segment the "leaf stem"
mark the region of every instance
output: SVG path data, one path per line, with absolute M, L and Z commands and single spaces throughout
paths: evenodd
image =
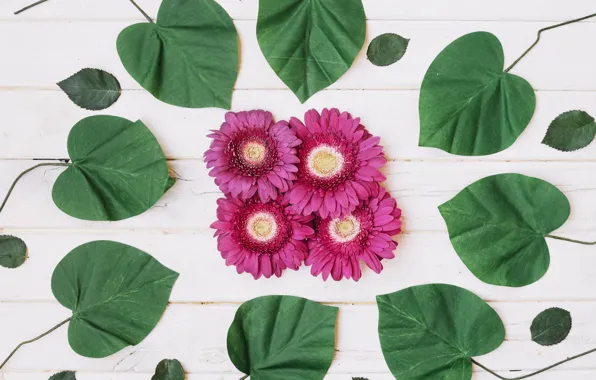
M 581 241 L 553 235 L 546 235 L 546 237 L 558 240 L 560 240 L 575 243 L 585 245 L 596 245 L 596 241 L 592 242 Z
M 67 163 L 41 163 L 30 168 L 21 173 L 14 181 L 9 189 L 7 194 L 4 200 L 0 206 L 0 213 L 1 213 L 5 206 L 9 198 L 17 183 L 24 175 L 37 168 L 45 166 L 68 166 L 71 164 Z
M 153 24 L 155 23 L 151 17 L 141 8 L 140 7 L 134 0 L 130 0 L 133 5 L 137 8 L 149 22 Z
M 48 335 L 62 326 L 67 323 L 73 318 L 69 316 L 69 318 L 61 322 L 49 330 L 38 336 L 30 340 L 26 341 L 20 343 L 0 365 L 1 370 L 4 366 L 9 360 L 22 346 L 36 341 Z
M 244 380 L 248 378 L 249 376 L 250 375 L 246 375 L 244 376 L 239 380 Z
M 554 29 L 571 24 L 583 21 L 591 18 L 596 17 L 596 13 L 576 19 L 568 21 L 540 29 L 538 32 L 537 38 L 535 42 L 515 61 L 504 71 L 507 73 L 520 61 L 538 44 L 541 38 L 541 34 L 546 31 Z
M 15 12 L 14 11 L 14 15 L 17 15 L 23 12 L 40 4 L 47 2 L 49 0 L 40 0 L 23 8 Z
M 520 377 L 510 378 L 504 377 L 491 370 L 478 362 L 472 358 L 471 361 L 478 366 L 485 370 L 489 373 L 502 380 L 519 380 L 526 379 L 545 372 L 549 370 L 571 361 L 585 356 L 590 354 L 596 352 L 596 348 L 591 350 L 590 350 L 575 356 L 570 357 L 547 367 L 537 371 Z

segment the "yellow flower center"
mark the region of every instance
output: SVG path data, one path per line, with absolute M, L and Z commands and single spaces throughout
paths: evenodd
M 256 240 L 264 242 L 268 241 L 274 238 L 277 232 L 278 227 L 274 217 L 267 213 L 257 213 L 250 217 L 247 224 L 247 230 L 250 236 Z
M 266 153 L 266 148 L 263 144 L 256 142 L 248 142 L 244 147 L 243 152 L 243 156 L 246 161 L 250 163 L 256 164 L 260 163 L 264 160 Z
M 360 232 L 360 222 L 354 217 L 350 215 L 343 219 L 337 218 L 331 221 L 329 225 L 329 231 L 331 236 L 335 241 L 340 242 L 348 242 L 356 238 Z
M 328 178 L 333 176 L 340 172 L 344 164 L 344 159 L 342 154 L 336 149 L 330 146 L 322 145 L 312 150 L 309 155 L 307 161 L 308 166 L 311 172 L 315 175 L 322 178 Z

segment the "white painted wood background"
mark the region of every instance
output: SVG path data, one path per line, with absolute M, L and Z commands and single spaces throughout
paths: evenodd
M 57 262 L 75 246 L 92 240 L 109 239 L 124 242 L 149 252 L 166 265 L 181 273 L 162 321 L 144 342 L 103 360 L 82 358 L 69 349 L 65 327 L 33 344 L 22 348 L 0 375 L 3 380 L 44 380 L 59 370 L 76 370 L 80 380 L 149 380 L 157 363 L 164 358 L 179 358 L 189 373 L 188 380 L 234 380 L 241 377 L 226 355 L 226 332 L 239 303 L 260 295 L 292 294 L 339 306 L 337 353 L 328 376 L 328 380 L 347 380 L 362 375 L 373 380 L 392 380 L 379 348 L 375 296 L 417 284 L 444 282 L 466 287 L 490 302 L 506 323 L 507 339 L 501 348 L 480 360 L 508 377 L 537 369 L 596 346 L 596 249 L 551 240 L 552 267 L 541 282 L 518 290 L 485 285 L 470 274 L 453 250 L 436 207 L 471 182 L 489 174 L 517 172 L 546 179 L 565 191 L 572 204 L 572 217 L 557 234 L 596 240 L 596 144 L 576 153 L 561 153 L 539 144 L 550 121 L 561 112 L 576 108 L 596 114 L 596 73 L 593 44 L 596 22 L 589 21 L 545 34 L 542 43 L 512 71 L 528 79 L 537 91 L 538 107 L 532 123 L 512 148 L 493 156 L 462 159 L 437 150 L 418 147 L 417 97 L 422 77 L 435 55 L 452 40 L 471 31 L 486 30 L 494 33 L 502 40 L 508 65 L 534 41 L 538 28 L 596 12 L 594 0 L 447 0 L 364 0 L 368 19 L 368 39 L 385 32 L 396 32 L 412 40 L 404 59 L 390 68 L 374 68 L 361 53 L 352 69 L 337 83 L 302 106 L 270 69 L 258 48 L 255 33 L 257 0 L 219 0 L 235 20 L 242 46 L 241 70 L 233 100 L 233 110 L 268 109 L 279 119 L 302 115 L 306 109 L 334 106 L 360 116 L 371 132 L 382 137 L 389 159 L 387 185 L 404 211 L 404 234 L 400 236 L 397 258 L 386 263 L 381 276 L 365 270 L 362 281 L 334 283 L 311 277 L 307 267 L 298 272 L 286 272 L 281 279 L 255 281 L 248 275 L 239 276 L 219 258 L 209 225 L 215 217 L 215 200 L 220 196 L 201 160 L 208 145 L 207 130 L 219 127 L 225 111 L 213 109 L 187 110 L 160 103 L 133 81 L 120 63 L 114 44 L 120 29 L 144 19 L 127 0 L 52 0 L 17 17 L 11 13 L 31 0 L 0 0 L 0 197 L 18 174 L 41 159 L 67 158 L 66 139 L 72 124 L 91 113 L 75 107 L 54 84 L 84 67 L 99 67 L 116 75 L 125 89 L 119 101 L 104 113 L 143 120 L 157 136 L 181 179 L 151 211 L 133 219 L 115 223 L 94 223 L 75 220 L 60 212 L 51 202 L 51 188 L 61 169 L 41 169 L 23 178 L 0 218 L 1 232 L 20 236 L 28 243 L 30 259 L 19 270 L 0 270 L 0 358 L 4 358 L 18 342 L 36 336 L 70 314 L 52 298 L 49 279 Z M 543 348 L 530 341 L 529 324 L 537 313 L 552 305 L 569 309 L 575 321 L 570 337 L 560 346 Z M 583 358 L 537 378 L 544 380 L 593 380 L 596 376 L 596 356 Z M 161 0 L 137 0 L 154 17 Z M 477 369 L 473 379 L 487 380 L 493 377 Z

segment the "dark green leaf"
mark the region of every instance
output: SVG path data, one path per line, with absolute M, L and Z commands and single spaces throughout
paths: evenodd
M 584 148 L 590 144 L 596 136 L 596 123 L 594 118 L 584 111 L 575 110 L 569 111 L 560 115 L 551 123 L 543 140 L 542 143 L 558 150 L 568 152 Z
M 488 155 L 504 150 L 513 144 L 529 123 L 533 115 L 536 103 L 534 90 L 526 80 L 517 76 L 503 71 L 504 61 L 503 49 L 498 38 L 488 32 L 476 32 L 461 37 L 445 48 L 435 59 L 426 73 L 421 88 L 419 107 L 421 125 L 419 145 L 438 148 L 455 155 L 474 156 Z
M 503 343 L 505 336 L 504 326 L 500 318 L 494 310 L 480 298 L 467 290 L 451 285 L 431 284 L 409 288 L 390 294 L 377 296 L 379 312 L 379 335 L 384 358 L 396 379 L 403 380 L 427 380 L 431 379 L 470 380 L 472 376 L 472 365 L 471 358 L 492 352 Z
M 336 82 L 350 67 L 364 44 L 366 33 L 366 18 L 361 0 L 260 0 L 257 27 L 257 36 L 260 47 L 269 64 L 286 85 L 294 92 L 301 102 L 308 100 L 312 95 Z
M 155 374 L 150 380 L 185 380 L 185 375 L 184 370 L 181 364 L 178 360 L 172 359 L 174 360 L 164 359 L 157 365 Z
M 239 50 L 237 32 L 232 20 L 223 8 L 215 0 L 164 0 L 161 4 L 156 24 L 140 23 L 128 27 L 121 32 L 117 41 L 117 50 L 124 67 L 137 82 L 158 99 L 166 103 L 178 106 L 193 108 L 216 107 L 229 109 L 231 105 L 231 96 L 238 73 Z
M 153 206 L 160 199 L 171 183 L 165 155 L 154 136 L 141 121 L 134 122 L 114 116 L 94 116 L 82 120 L 73 127 L 68 137 L 68 150 L 72 163 L 58 178 L 53 188 L 53 199 L 56 205 L 67 214 L 84 220 L 111 221 L 121 220 L 141 214 Z
M 405 39 L 399 35 L 392 33 L 386 33 L 388 34 L 383 34 L 373 39 L 368 48 L 367 55 L 372 64 L 379 66 L 388 66 L 393 64 L 400 60 L 406 52 L 409 43 L 409 39 Z
M 352 380 L 368 380 L 368 379 L 360 377 L 354 377 L 356 378 L 352 378 Z
M 24 241 L 17 237 L 6 235 L 2 235 L 4 236 L 0 236 L 0 266 L 6 268 L 13 269 L 19 267 L 26 261 L 27 257 L 27 247 Z
M 71 371 L 66 371 L 55 374 L 48 379 L 50 380 L 76 380 L 75 372 Z
M 566 310 L 559 308 L 550 308 L 540 313 L 532 322 L 531 329 L 532 340 L 537 343 L 543 346 L 550 346 L 558 344 L 567 338 L 572 328 L 572 321 L 571 314 Z
M 326 306 L 301 298 L 288 296 L 268 296 L 254 299 L 241 305 L 229 330 L 227 341 L 228 353 L 235 367 L 255 380 L 322 380 L 330 367 L 334 355 L 335 339 L 335 328 L 338 308 Z
M 549 266 L 550 258 L 545 236 L 560 227 L 570 216 L 570 205 L 565 195 L 553 185 L 542 180 L 518 174 L 501 174 L 482 179 L 468 186 L 453 198 L 439 207 L 440 212 L 447 224 L 451 241 L 458 255 L 475 276 L 484 282 L 496 285 L 516 287 L 528 285 L 540 279 L 546 272 Z
M 169 297 L 178 274 L 164 266 L 147 253 L 127 245 L 110 241 L 94 241 L 80 246 L 71 251 L 57 266 L 53 273 L 51 282 L 53 294 L 60 303 L 73 312 L 69 326 L 68 335 L 70 345 L 75 352 L 85 357 L 102 358 L 113 354 L 128 346 L 137 345 L 151 332 L 160 319 L 168 303 Z
M 57 84 L 68 96 L 73 102 L 84 109 L 93 110 L 102 110 L 107 108 L 117 101 L 121 94 L 121 88 L 119 82 L 113 75 L 102 70 L 97 69 L 85 68 L 68 78 L 62 81 Z

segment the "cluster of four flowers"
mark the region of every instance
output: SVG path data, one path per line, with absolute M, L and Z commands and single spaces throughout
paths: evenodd
M 397 244 L 392 238 L 401 231 L 400 211 L 395 200 L 380 184 L 386 179 L 379 169 L 386 164 L 380 137 L 372 136 L 358 119 L 334 109 L 324 109 L 320 115 L 316 110 L 307 111 L 304 122 L 292 117 L 289 123 L 285 121 L 274 122 L 271 113 L 260 110 L 227 114 L 221 128 L 208 135 L 213 140 L 204 158 L 211 175 L 226 197 L 218 200 L 217 221 L 211 225 L 218 240 L 218 248 L 227 264 L 236 266 L 238 273 L 251 273 L 254 278 L 280 276 L 285 268 L 296 270 L 304 263 L 311 266 L 311 273 L 315 276 L 322 274 L 324 281 L 330 276 L 337 281 L 345 278 L 357 281 L 362 277 L 361 261 L 378 274 L 383 268 L 381 260 L 393 258 Z

